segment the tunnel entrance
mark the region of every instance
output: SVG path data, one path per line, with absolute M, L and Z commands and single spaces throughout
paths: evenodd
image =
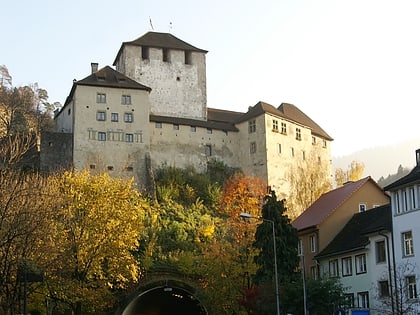
M 138 295 L 126 308 L 121 315 L 162 315 L 177 314 L 200 315 L 208 315 L 205 309 L 201 304 L 190 292 L 182 288 L 164 285 L 166 286 L 159 286 L 148 290 Z

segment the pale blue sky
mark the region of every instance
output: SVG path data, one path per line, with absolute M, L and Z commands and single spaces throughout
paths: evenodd
M 208 106 L 218 108 L 243 112 L 261 100 L 278 107 L 283 101 L 295 104 L 329 133 L 335 140 L 332 145 L 332 155 L 338 156 L 368 148 L 420 137 L 418 125 L 420 110 L 420 47 L 419 43 L 420 21 L 420 0 L 262 0 L 256 1 L 242 0 L 206 1 L 192 0 L 166 1 L 122 0 L 118 1 L 98 0 L 58 0 L 20 1 L 5 1 L 1 6 L 2 36 L 0 54 L 0 64 L 7 66 L 16 86 L 37 82 L 40 86 L 48 91 L 50 102 L 58 101 L 64 103 L 74 79 L 80 80 L 90 74 L 90 62 L 98 62 L 100 67 L 112 64 L 122 42 L 133 40 L 151 30 L 149 16 L 156 32 L 168 32 L 197 47 L 207 50 L 207 80 Z

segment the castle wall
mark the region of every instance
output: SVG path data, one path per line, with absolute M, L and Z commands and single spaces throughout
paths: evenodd
M 167 55 L 167 61 L 163 61 L 163 48 L 149 48 L 149 54 L 148 59 L 142 59 L 142 46 L 125 45 L 119 59 L 116 64 L 116 69 L 124 74 L 140 83 L 153 88 L 150 94 L 151 114 L 176 117 L 180 117 L 205 120 L 207 111 L 206 74 L 206 62 L 204 53 L 196 52 L 190 52 L 191 56 L 191 60 L 190 64 L 185 64 L 185 51 L 179 50 L 168 50 Z

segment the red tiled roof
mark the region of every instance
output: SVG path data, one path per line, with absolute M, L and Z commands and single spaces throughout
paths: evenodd
M 349 182 L 340 187 L 325 193 L 308 208 L 298 217 L 291 224 L 299 231 L 308 228 L 317 226 L 322 222 L 330 215 L 343 203 L 354 193 L 358 190 L 367 182 L 372 180 L 370 176 L 367 177 L 355 182 Z

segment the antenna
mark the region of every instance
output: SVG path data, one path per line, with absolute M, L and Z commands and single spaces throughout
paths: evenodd
M 151 29 L 154 30 L 154 27 L 153 26 L 151 17 L 149 15 L 149 21 Z
M 170 34 L 172 30 L 172 26 L 173 26 L 171 21 L 170 23 L 169 21 L 169 32 Z

